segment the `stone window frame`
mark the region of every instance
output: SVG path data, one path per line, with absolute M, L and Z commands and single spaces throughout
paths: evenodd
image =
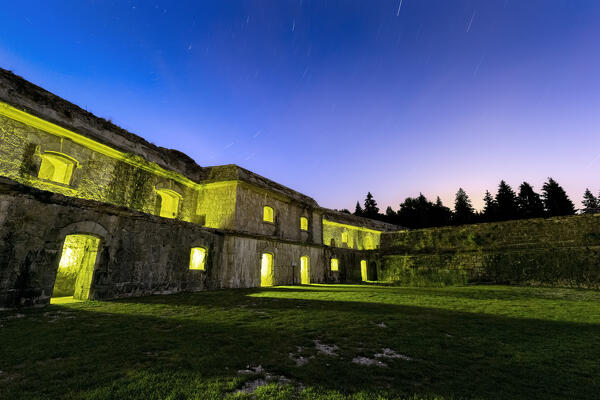
M 157 187 L 158 185 L 153 189 L 159 197 L 161 201 L 160 203 L 160 207 L 157 211 L 158 216 L 171 219 L 175 219 L 179 216 L 180 212 L 181 205 L 183 200 L 183 195 L 171 188 L 161 187 Z M 162 215 L 163 213 L 163 202 L 165 198 L 164 196 L 168 196 L 172 199 L 176 199 L 177 203 L 176 211 L 173 216 Z
M 268 205 L 264 205 L 263 208 L 262 222 L 265 223 L 270 224 L 274 224 L 275 222 L 275 209 L 272 207 Z M 270 214 L 271 220 L 267 220 L 267 215 L 266 211 L 269 210 L 270 210 Z
M 65 153 L 57 151 L 45 151 L 39 154 L 41 161 L 36 177 L 42 181 L 61 186 L 68 187 L 73 187 L 72 183 L 74 174 L 76 169 L 79 168 L 79 161 L 73 157 Z M 65 174 L 68 175 L 68 179 L 64 179 L 67 182 L 55 180 L 54 179 L 40 176 L 42 172 L 43 168 L 46 163 L 52 163 L 51 158 L 55 161 L 61 161 L 65 164 L 68 164 L 66 168 L 67 170 Z
M 330 262 L 330 270 L 334 272 L 339 272 L 339 259 L 335 257 L 331 257 Z
M 193 271 L 199 271 L 206 272 L 206 265 L 208 254 L 208 249 L 206 246 L 200 245 L 196 245 L 198 246 L 192 246 L 190 249 L 190 259 L 188 267 L 188 270 Z M 202 261 L 200 267 L 195 267 L 193 266 L 194 256 L 194 250 L 201 250 L 199 249 L 203 250 L 203 256 Z
M 300 230 L 304 232 L 308 232 L 309 230 L 309 221 L 307 217 L 303 216 L 301 216 L 300 219 Z M 305 222 L 306 227 L 303 227 L 304 224 L 303 223 L 305 220 L 306 224 Z

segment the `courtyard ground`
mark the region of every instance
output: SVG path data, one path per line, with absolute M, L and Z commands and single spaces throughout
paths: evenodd
M 57 304 L 44 308 L 0 312 L 0 399 L 213 399 L 229 398 L 370 399 L 385 398 L 430 399 L 597 399 L 600 392 L 600 291 L 490 286 L 414 288 L 365 285 L 314 285 L 258 289 L 226 290 L 106 301 Z

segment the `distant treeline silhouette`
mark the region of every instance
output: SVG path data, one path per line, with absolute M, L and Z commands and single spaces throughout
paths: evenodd
M 409 197 L 400 204 L 400 208 L 396 212 L 389 206 L 384 214 L 381 213 L 372 194 L 368 193 L 362 207 L 358 201 L 353 214 L 394 224 L 409 228 L 423 228 L 520 219 L 572 215 L 577 211 L 573 203 L 564 190 L 553 178 L 549 178 L 543 185 L 541 195 L 535 192 L 532 186 L 525 181 L 520 185 L 518 195 L 503 179 L 499 184 L 495 197 L 487 190 L 483 199 L 485 204 L 482 211 L 474 210 L 468 195 L 462 188 L 457 191 L 453 210 L 443 205 L 438 195 L 436 202 L 431 202 L 422 194 L 415 198 Z M 589 213 L 600 212 L 600 193 L 597 197 L 587 188 L 583 196 L 581 213 Z M 340 211 L 351 214 L 350 210 L 344 209 Z

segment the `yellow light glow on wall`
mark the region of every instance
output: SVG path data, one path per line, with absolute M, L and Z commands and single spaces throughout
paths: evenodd
M 381 231 L 359 226 L 350 225 L 328 220 L 323 217 L 323 243 L 332 247 L 343 247 L 354 248 L 360 250 L 372 250 L 377 248 L 380 241 Z
M 367 281 L 367 261 L 365 260 L 361 260 L 360 264 L 361 270 L 361 280 L 363 281 Z
M 63 154 L 54 152 L 46 152 L 41 155 L 42 160 L 38 175 L 39 178 L 44 179 L 63 184 L 69 185 L 71 180 L 72 174 L 74 169 L 77 164 L 77 161 Z
M 161 168 L 155 163 L 149 162 L 142 157 L 122 152 L 103 144 L 54 124 L 15 108 L 3 102 L 0 102 L 0 114 L 19 122 L 62 138 L 66 138 L 89 149 L 105 155 L 112 158 L 123 161 L 129 164 L 162 177 L 170 179 L 189 187 L 194 188 L 200 187 L 200 185 L 187 178 L 179 173 Z
M 65 239 L 54 286 L 52 297 L 61 297 L 72 296 L 76 299 L 84 300 L 88 298 L 99 246 L 100 240 L 94 236 L 78 234 L 76 235 L 68 235 Z
M 301 230 L 306 231 L 308 231 L 308 219 L 306 217 L 302 217 L 301 216 L 300 221 Z
M 181 196 L 176 192 L 172 190 L 166 189 L 156 189 L 156 191 L 161 198 L 160 216 L 167 218 L 176 218 L 178 211 L 179 207 L 179 203 Z
M 310 272 L 309 257 L 307 256 L 302 256 L 300 261 L 301 269 L 300 267 L 301 279 L 301 284 L 310 284 Z
M 189 269 L 192 270 L 205 270 L 205 264 L 207 249 L 200 247 L 195 247 L 191 249 Z
M 273 255 L 269 253 L 263 253 L 261 260 L 261 286 L 273 286 Z
M 264 206 L 263 211 L 263 221 L 273 223 L 274 221 L 274 213 L 273 208 L 272 208 L 268 206 Z
M 339 269 L 339 263 L 338 259 L 334 258 L 332 258 L 330 263 L 331 271 L 338 271 Z

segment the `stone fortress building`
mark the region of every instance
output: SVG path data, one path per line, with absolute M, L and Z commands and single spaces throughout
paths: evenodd
M 101 299 L 219 288 L 235 288 L 316 283 L 358 282 L 377 279 L 378 259 L 374 251 L 379 247 L 381 234 L 402 228 L 320 207 L 312 198 L 235 165 L 201 167 L 181 152 L 156 146 L 28 82 L 6 70 L 0 69 L 0 308 L 47 304 L 53 298 L 73 296 L 78 299 Z

